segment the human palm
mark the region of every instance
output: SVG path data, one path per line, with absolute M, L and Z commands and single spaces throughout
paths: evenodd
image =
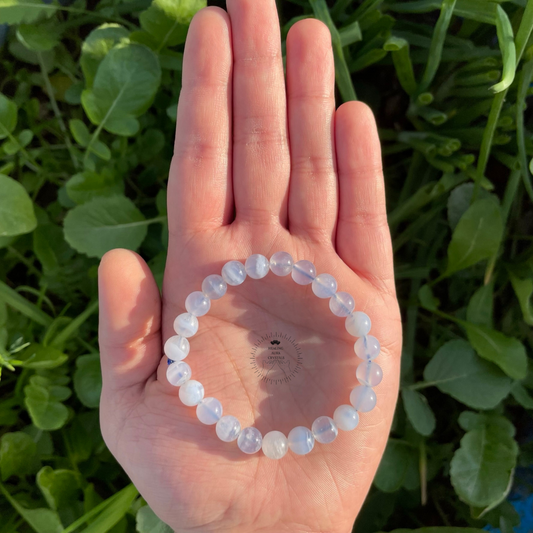
M 309 18 L 294 25 L 287 39 L 287 90 L 284 80 L 275 0 L 227 0 L 229 15 L 219 8 L 204 8 L 192 20 L 186 44 L 175 146 L 168 187 L 169 247 L 162 298 L 144 261 L 132 252 L 117 249 L 105 255 L 100 268 L 100 339 L 103 375 L 101 426 L 106 443 L 154 511 L 176 531 L 348 532 L 365 497 L 385 446 L 397 397 L 401 342 L 401 327 L 394 285 L 390 239 L 386 217 L 378 138 L 372 114 L 365 105 L 351 101 L 335 111 L 333 61 L 329 31 L 321 22 Z M 269 257 L 276 251 L 288 251 L 296 260 L 307 259 L 337 279 L 339 290 L 353 294 L 357 308 L 372 317 L 372 333 L 381 340 L 382 350 L 377 362 L 383 367 L 384 380 L 376 389 L 377 407 L 361 416 L 360 426 L 327 445 L 317 444 L 306 457 L 289 453 L 278 462 L 259 454 L 244 455 L 234 443 L 220 442 L 213 427 L 200 424 L 193 408 L 184 406 L 165 377 L 167 363 L 162 354 L 162 342 L 172 335 L 173 318 L 183 312 L 186 295 L 199 288 L 205 276 L 219 271 L 226 261 L 260 253 Z M 259 281 L 249 279 L 212 304 L 209 314 L 201 318 L 187 361 L 207 393 L 223 402 L 224 414 L 236 415 L 243 427 L 255 425 L 263 435 L 275 429 L 287 434 L 293 426 L 308 426 L 320 415 L 332 416 L 335 406 L 348 402 L 350 390 L 356 385 L 353 340 L 344 328 L 344 320 L 332 315 L 326 303 L 288 277 L 270 275 Z M 290 345 L 284 367 L 265 364 L 258 375 L 252 350 L 262 337 L 272 334 L 295 340 L 302 354 L 300 363 Z

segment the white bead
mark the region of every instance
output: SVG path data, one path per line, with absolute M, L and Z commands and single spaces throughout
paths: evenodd
M 312 289 L 315 295 L 320 298 L 330 298 L 336 293 L 337 287 L 337 283 L 334 277 L 328 274 L 320 274 L 312 281 Z
M 244 453 L 251 454 L 258 452 L 261 448 L 262 444 L 262 436 L 260 432 L 257 428 L 253 427 L 245 427 L 241 432 L 238 438 L 237 442 L 238 446 Z
M 296 454 L 300 455 L 304 455 L 308 453 L 313 449 L 315 440 L 312 432 L 307 428 L 302 426 L 298 426 L 291 430 L 288 436 L 288 441 L 290 449 Z
M 227 290 L 227 284 L 224 280 L 220 275 L 213 274 L 208 276 L 203 280 L 202 285 L 202 292 L 206 294 L 211 300 L 215 300 L 219 299 L 224 296 Z
M 237 286 L 243 283 L 246 277 L 245 267 L 241 262 L 237 261 L 229 261 L 223 266 L 222 271 L 222 276 L 225 282 L 229 285 L 233 286 Z
M 291 273 L 293 269 L 294 262 L 292 257 L 289 253 L 281 251 L 282 252 L 277 252 L 271 257 L 270 262 L 270 268 L 275 275 L 280 276 L 285 276 Z
M 338 428 L 344 431 L 348 431 L 352 430 L 356 428 L 359 422 L 359 415 L 355 408 L 349 405 L 340 405 L 334 412 L 333 418 Z
M 361 337 L 355 342 L 354 347 L 355 352 L 358 357 L 364 360 L 373 360 L 379 355 L 380 351 L 380 343 L 374 336 L 368 335 L 367 336 Z
M 371 328 L 371 321 L 369 317 L 365 313 L 361 312 L 354 312 L 346 318 L 346 322 L 345 323 L 347 331 L 353 336 L 358 337 L 362 337 L 368 334 Z
M 188 340 L 184 337 L 180 335 L 176 335 L 169 338 L 165 343 L 164 348 L 164 352 L 167 357 L 173 361 L 180 361 L 184 359 L 189 354 L 190 348 L 190 344 Z
M 339 317 L 346 317 L 354 311 L 355 303 L 353 297 L 349 294 L 345 292 L 338 292 L 330 298 L 329 305 L 331 312 L 335 315 Z
M 220 419 L 222 415 L 223 410 L 221 402 L 217 399 L 212 397 L 208 397 L 203 399 L 197 406 L 196 413 L 198 418 L 203 424 L 210 425 L 216 424 Z
M 370 387 L 374 387 L 378 385 L 382 380 L 383 376 L 381 367 L 377 364 L 371 361 L 366 361 L 358 365 L 356 372 L 356 376 L 360 383 Z
M 196 317 L 200 317 L 205 315 L 209 311 L 211 304 L 209 297 L 201 291 L 194 291 L 187 296 L 185 303 L 186 310 L 191 314 Z
M 168 380 L 171 385 L 179 387 L 189 380 L 191 376 L 191 369 L 189 365 L 182 361 L 172 363 L 172 364 L 167 367 L 166 375 Z
M 356 411 L 363 412 L 368 412 L 372 410 L 375 406 L 377 400 L 376 395 L 372 388 L 367 386 L 359 385 L 354 388 L 351 392 L 350 397 L 350 401 Z
M 272 459 L 280 459 L 285 456 L 289 448 L 288 444 L 288 440 L 282 432 L 276 431 L 271 431 L 265 435 L 262 440 L 262 449 L 264 454 L 268 457 Z
M 204 396 L 204 389 L 203 385 L 199 382 L 195 380 L 189 380 L 179 388 L 179 397 L 183 404 L 190 406 L 194 406 L 201 402 Z
M 237 439 L 241 431 L 240 423 L 237 418 L 231 415 L 226 415 L 221 417 L 216 424 L 216 432 L 219 439 L 225 442 L 231 442 Z
M 262 279 L 268 274 L 270 266 L 268 259 L 264 256 L 260 254 L 256 254 L 249 256 L 245 263 L 245 268 L 246 274 L 250 277 L 254 279 Z
M 190 337 L 196 334 L 199 325 L 198 320 L 195 316 L 189 313 L 182 313 L 175 318 L 174 325 L 174 329 L 177 334 L 186 337 Z
M 312 425 L 312 431 L 313 435 L 317 442 L 325 444 L 330 443 L 334 441 L 338 434 L 338 429 L 336 424 L 334 420 L 327 416 L 321 416 L 314 421 Z
M 307 285 L 313 282 L 316 276 L 316 269 L 314 265 L 310 261 L 302 260 L 295 263 L 292 270 L 291 274 L 293 279 L 297 284 L 302 285 Z

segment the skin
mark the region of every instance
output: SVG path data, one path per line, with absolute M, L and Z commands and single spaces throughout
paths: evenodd
M 335 109 L 333 56 L 328 28 L 312 18 L 294 24 L 287 38 L 287 74 L 285 82 L 280 47 L 280 31 L 274 0 L 227 0 L 228 13 L 212 6 L 199 11 L 192 21 L 186 42 L 174 154 L 168 184 L 169 248 L 162 297 L 144 260 L 128 250 L 113 250 L 103 257 L 99 272 L 100 296 L 100 339 L 103 379 L 101 425 L 105 442 L 154 511 L 177 532 L 349 532 L 368 491 L 386 445 L 398 393 L 401 343 L 401 324 L 394 283 L 391 241 L 387 222 L 379 140 L 372 111 L 360 102 L 348 102 Z M 268 256 L 283 249 L 297 260 L 306 259 L 337 279 L 339 290 L 353 294 L 357 308 L 372 318 L 372 331 L 383 347 L 377 360 L 385 377 L 376 389 L 377 407 L 362 415 L 357 430 L 340 433 L 332 444 L 319 444 L 305 457 L 290 452 L 280 461 L 240 452 L 235 442 L 225 444 L 216 437 L 215 428 L 198 422 L 194 407 L 184 406 L 165 376 L 167 365 L 161 344 L 173 334 L 172 322 L 184 309 L 185 297 L 199 288 L 205 276 L 219 272 L 225 262 L 258 253 Z M 287 433 L 295 426 L 308 426 L 320 415 L 332 416 L 337 405 L 348 404 L 359 360 L 353 352 L 354 339 L 344 330 L 344 319 L 333 316 L 326 301 L 314 297 L 310 286 L 299 286 L 289 277 L 269 276 L 229 288 L 226 297 L 213 302 L 210 313 L 200 319 L 200 332 L 191 339 L 191 353 L 186 360 L 207 394 L 222 401 L 225 414 L 234 414 L 244 427 L 254 425 L 264 434 L 274 429 Z M 273 331 L 288 333 L 301 345 L 302 367 L 289 383 L 273 385 L 260 380 L 250 363 L 250 352 L 260 336 Z

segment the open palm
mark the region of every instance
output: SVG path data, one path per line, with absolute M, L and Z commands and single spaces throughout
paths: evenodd
M 174 156 L 168 186 L 169 246 L 162 299 L 147 265 L 134 253 L 119 249 L 106 254 L 100 268 L 100 339 L 103 374 L 101 421 L 105 441 L 154 511 L 176 531 L 348 532 L 369 488 L 385 446 L 397 397 L 402 329 L 395 295 L 390 237 L 387 225 L 378 136 L 372 114 L 365 105 L 352 101 L 335 110 L 333 60 L 329 30 L 319 20 L 307 19 L 294 24 L 287 38 L 287 89 L 284 77 L 275 0 L 227 0 L 228 13 L 218 8 L 204 8 L 192 20 L 185 49 Z M 382 350 L 377 361 L 385 372 L 383 382 L 376 388 L 378 407 L 362 415 L 359 426 L 327 445 L 317 444 L 307 456 L 288 454 L 278 462 L 261 454 L 244 455 L 234 442 L 226 444 L 217 438 L 214 427 L 200 424 L 193 408 L 184 406 L 165 377 L 167 365 L 161 343 L 171 335 L 174 317 L 183 312 L 186 295 L 200 288 L 204 276 L 219 272 L 226 261 L 260 253 L 269 257 L 276 251 L 288 251 L 295 260 L 307 259 L 337 279 L 339 290 L 352 293 L 358 310 L 365 311 L 373 320 L 372 333 L 381 340 Z M 326 303 L 288 277 L 269 276 L 259 281 L 249 279 L 212 304 L 209 314 L 202 318 L 187 361 L 207 394 L 221 400 L 225 413 L 238 417 L 242 427 L 255 426 L 264 434 L 275 429 L 287 434 L 294 426 L 310 426 L 319 415 L 332 416 L 336 406 L 348 403 L 358 362 L 343 320 L 332 315 Z M 259 364 L 252 351 L 260 339 L 272 333 L 289 339 L 287 366 Z M 296 342 L 302 358 L 291 357 L 296 351 Z

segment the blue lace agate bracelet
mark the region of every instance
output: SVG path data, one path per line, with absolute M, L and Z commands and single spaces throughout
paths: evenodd
M 372 388 L 382 381 L 382 369 L 373 361 L 380 353 L 380 342 L 370 334 L 371 320 L 364 312 L 354 311 L 355 305 L 353 297 L 345 292 L 337 292 L 337 283 L 333 276 L 326 274 L 316 275 L 315 265 L 305 260 L 294 263 L 292 256 L 285 252 L 277 252 L 268 260 L 265 256 L 258 254 L 251 255 L 244 264 L 238 261 L 230 261 L 223 266 L 221 275 L 209 275 L 202 282 L 202 291 L 194 291 L 186 298 L 185 305 L 187 312 L 179 315 L 174 322 L 175 335 L 166 340 L 164 351 L 168 359 L 167 378 L 170 384 L 179 388 L 179 398 L 186 406 L 195 406 L 198 419 L 204 424 L 216 426 L 216 434 L 224 442 L 237 441 L 237 445 L 244 453 L 253 454 L 262 449 L 264 454 L 271 459 L 281 459 L 289 450 L 298 455 L 305 455 L 313 449 L 315 441 L 322 443 L 330 443 L 337 437 L 339 429 L 346 431 L 353 430 L 359 423 L 359 412 L 368 412 L 376 406 L 376 395 Z M 196 334 L 199 324 L 197 319 L 209 311 L 212 301 L 224 296 L 228 285 L 235 286 L 242 284 L 246 278 L 260 279 L 266 276 L 270 270 L 277 276 L 292 275 L 293 280 L 300 285 L 312 284 L 313 293 L 320 298 L 329 298 L 329 307 L 334 315 L 346 318 L 346 329 L 353 336 L 358 338 L 354 346 L 355 354 L 364 361 L 357 366 L 356 377 L 360 384 L 350 392 L 350 405 L 341 405 L 335 411 L 332 418 L 322 415 L 314 421 L 310 429 L 301 425 L 291 430 L 287 437 L 280 431 L 271 431 L 263 437 L 256 427 L 241 428 L 238 419 L 231 415 L 222 416 L 224 410 L 219 400 L 212 397 L 204 398 L 204 387 L 200 382 L 191 379 L 191 368 L 184 360 L 190 352 L 189 338 Z

